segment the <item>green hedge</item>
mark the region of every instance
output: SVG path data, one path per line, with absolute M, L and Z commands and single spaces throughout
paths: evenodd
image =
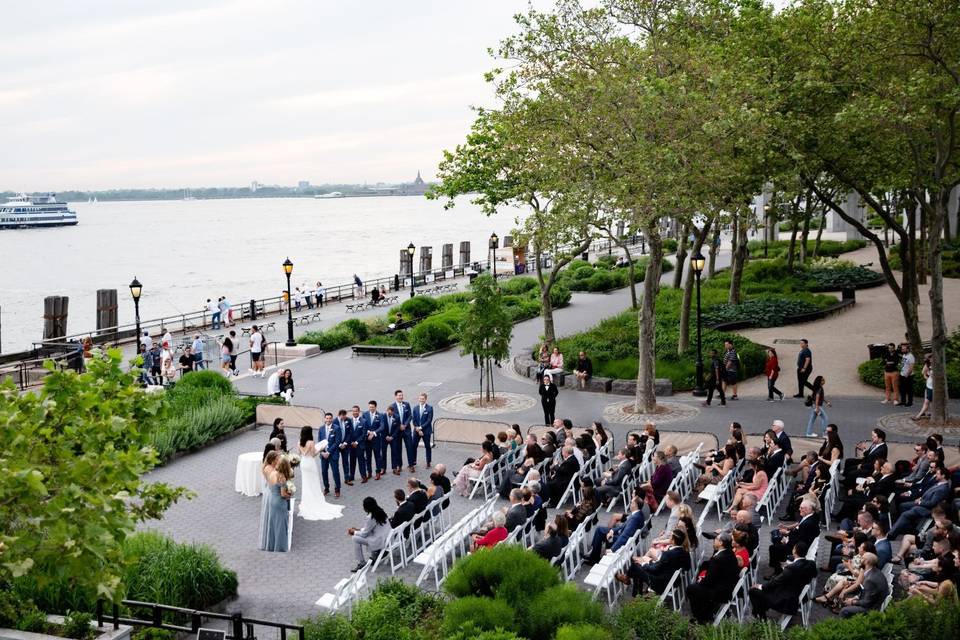
M 813 290 L 833 291 L 848 288 L 859 288 L 867 286 L 874 286 L 885 283 L 882 275 L 867 268 L 858 265 L 856 266 L 840 266 L 828 268 L 812 268 L 805 271 L 803 277 L 809 282 L 808 286 Z
M 604 292 L 625 287 L 630 283 L 629 267 L 615 267 L 615 256 L 602 256 L 596 263 L 592 264 L 582 260 L 574 260 L 558 274 L 558 282 L 572 291 Z M 634 282 L 643 282 L 649 257 L 643 256 L 634 260 L 635 265 Z M 664 259 L 661 266 L 664 273 L 671 271 L 674 267 L 673 263 Z
M 674 254 L 678 250 L 679 244 L 678 239 L 668 238 L 664 238 L 662 241 L 662 247 L 664 255 Z
M 943 244 L 942 257 L 942 262 L 943 276 L 950 278 L 960 278 L 960 238 Z M 896 245 L 889 248 L 889 260 L 891 268 L 898 270 L 902 270 L 902 263 L 899 256 L 900 246 Z
M 298 337 L 297 342 L 301 344 L 312 344 L 317 346 L 323 351 L 331 351 L 362 342 L 368 339 L 371 332 L 370 327 L 364 322 L 358 319 L 350 319 L 339 323 L 326 331 L 310 331 Z M 431 299 L 426 296 L 410 300 Z
M 131 534 L 124 542 L 125 565 L 122 581 L 125 599 L 159 603 L 179 607 L 206 610 L 237 594 L 238 581 L 235 572 L 222 566 L 216 552 L 206 545 L 179 543 L 157 532 L 148 531 Z M 67 581 L 40 586 L 34 581 L 18 581 L 13 586 L 19 598 L 36 602 L 39 607 L 49 613 L 64 613 L 72 611 L 92 612 L 96 604 L 96 595 L 79 592 Z
M 818 311 L 823 307 L 804 300 L 788 298 L 764 298 L 749 299 L 738 305 L 733 305 L 726 303 L 712 305 L 703 311 L 703 321 L 706 326 L 714 326 L 725 323 L 751 321 L 756 327 L 774 327 L 783 325 L 787 317 L 800 314 Z M 831 299 L 830 304 L 835 303 L 837 300 Z
M 835 256 L 865 247 L 867 243 L 863 240 L 848 240 L 844 241 L 822 240 L 818 251 L 818 256 Z M 789 249 L 789 240 L 778 240 L 767 242 L 767 258 L 785 257 Z M 750 240 L 747 245 L 751 257 L 760 258 L 764 257 L 764 242 L 760 240 Z M 807 244 L 808 255 L 812 255 L 816 243 L 815 239 L 808 239 Z M 795 253 L 799 255 L 800 244 L 799 239 L 795 246 Z

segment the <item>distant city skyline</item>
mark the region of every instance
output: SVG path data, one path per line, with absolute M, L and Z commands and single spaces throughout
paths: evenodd
M 39 4 L 12 4 L 5 12 L 9 28 L 0 42 L 0 129 L 7 151 L 0 159 L 1 189 L 40 191 L 215 187 L 262 185 L 411 183 L 419 170 L 425 180 L 433 180 L 442 150 L 462 142 L 474 117 L 469 106 L 492 106 L 492 90 L 482 76 L 496 64 L 486 51 L 516 29 L 511 16 L 527 9 L 527 0 L 496 0 L 487 4 L 436 0 L 402 3 L 374 0 L 352 3 L 294 0 L 256 1 L 176 0 L 146 4 L 114 0 L 75 2 L 56 0 Z

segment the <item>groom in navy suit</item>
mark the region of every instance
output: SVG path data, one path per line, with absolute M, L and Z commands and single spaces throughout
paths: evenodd
M 384 440 L 383 433 L 382 415 L 377 410 L 377 401 L 371 400 L 368 404 L 368 410 L 361 418 L 361 426 L 365 433 L 366 443 L 364 449 L 366 464 L 367 479 L 376 472 L 375 480 L 380 480 L 383 474 L 385 463 L 382 457 L 381 445 Z
M 321 470 L 324 489 L 324 495 L 329 494 L 329 471 L 332 470 L 336 497 L 340 497 L 341 482 L 340 477 L 340 445 L 344 439 L 341 428 L 333 422 L 333 413 L 326 412 L 324 426 L 319 429 L 318 442 L 327 439 L 327 449 L 321 453 Z
M 412 452 L 412 459 L 410 460 L 411 470 L 415 468 L 417 461 L 417 451 L 421 440 L 423 440 L 426 460 L 426 468 L 431 469 L 433 433 L 433 407 L 427 403 L 427 393 L 419 393 L 419 403 L 412 410 L 413 441 Z
M 415 472 L 415 453 L 413 447 L 413 441 L 412 413 L 410 404 L 404 400 L 404 395 L 403 391 L 399 389 L 395 391 L 395 401 L 392 406 L 394 414 L 399 421 L 400 426 L 399 429 L 400 439 L 406 452 L 407 461 L 410 472 Z M 402 458 L 398 466 L 402 468 Z

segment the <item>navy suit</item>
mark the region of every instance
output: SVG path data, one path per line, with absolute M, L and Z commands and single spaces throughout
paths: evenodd
M 411 466 L 415 465 L 415 459 L 413 433 L 412 421 L 413 417 L 410 402 L 404 401 L 401 403 L 394 402 L 392 405 L 394 414 L 397 418 L 400 425 L 399 434 L 400 439 L 406 452 L 407 464 Z M 401 461 L 399 468 L 403 466 Z
M 919 503 L 902 512 L 887 536 L 890 540 L 894 540 L 902 534 L 909 532 L 915 532 L 920 522 L 929 517 L 933 508 L 938 504 L 948 498 L 950 493 L 950 481 L 936 484 L 925 491 Z
M 609 543 L 611 551 L 617 551 L 644 525 L 644 514 L 642 509 L 630 514 L 614 528 L 602 527 L 597 527 L 594 534 L 589 561 L 594 564 L 598 563 L 602 554 L 604 547 L 607 542 L 607 533 L 613 531 L 612 539 Z
M 361 415 L 361 427 L 365 432 L 365 447 L 362 453 L 365 459 L 365 467 L 368 477 L 375 473 L 382 473 L 385 465 L 381 455 L 381 449 L 384 441 L 383 430 L 383 422 L 384 414 L 367 411 Z M 363 470 L 364 465 L 360 464 Z
M 426 464 L 429 467 L 432 463 L 433 423 L 433 407 L 428 404 L 423 405 L 423 409 L 419 404 L 412 409 L 414 431 L 413 432 L 413 445 L 412 450 L 413 456 L 410 464 L 415 466 L 417 463 L 417 452 L 421 439 L 424 444 Z
M 402 466 L 402 456 L 403 434 L 401 431 L 401 423 L 395 412 L 394 414 L 383 414 L 382 419 L 384 434 L 383 455 L 385 460 L 388 447 L 390 454 L 390 468 L 394 470 L 399 470 Z M 388 443 L 387 438 L 390 439 Z
M 335 491 L 339 492 L 341 487 L 340 468 L 340 451 L 339 447 L 343 440 L 342 429 L 334 422 L 328 429 L 325 425 L 319 428 L 318 441 L 325 439 L 327 440 L 327 449 L 325 453 L 330 454 L 325 457 L 321 453 L 321 470 L 324 489 L 325 493 L 329 491 L 329 473 L 332 469 Z
M 354 430 L 352 421 L 348 418 L 341 420 L 338 416 L 333 423 L 339 426 L 343 435 L 343 439 L 340 450 L 340 455 L 343 471 L 343 476 L 345 480 L 353 481 L 356 466 L 355 449 L 353 445 L 355 441 Z
M 367 479 L 372 475 L 373 471 L 372 447 L 368 439 L 368 435 L 371 431 L 371 427 L 367 419 L 367 414 L 362 413 L 356 418 L 352 418 L 354 425 L 354 437 L 357 442 L 355 454 L 355 458 L 359 465 L 359 471 L 362 478 Z

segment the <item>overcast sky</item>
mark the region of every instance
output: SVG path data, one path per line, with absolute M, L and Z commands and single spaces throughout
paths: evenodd
M 485 50 L 514 30 L 512 15 L 528 6 L 525 0 L 45 0 L 41 2 L 6 2 L 0 50 L 0 135 L 6 150 L 0 157 L 0 189 L 21 190 L 99 189 L 118 187 L 242 186 L 254 180 L 269 184 L 407 181 L 419 170 L 432 178 L 442 151 L 462 141 L 472 119 L 470 105 L 491 104 L 491 90 L 482 75 L 494 65 Z

